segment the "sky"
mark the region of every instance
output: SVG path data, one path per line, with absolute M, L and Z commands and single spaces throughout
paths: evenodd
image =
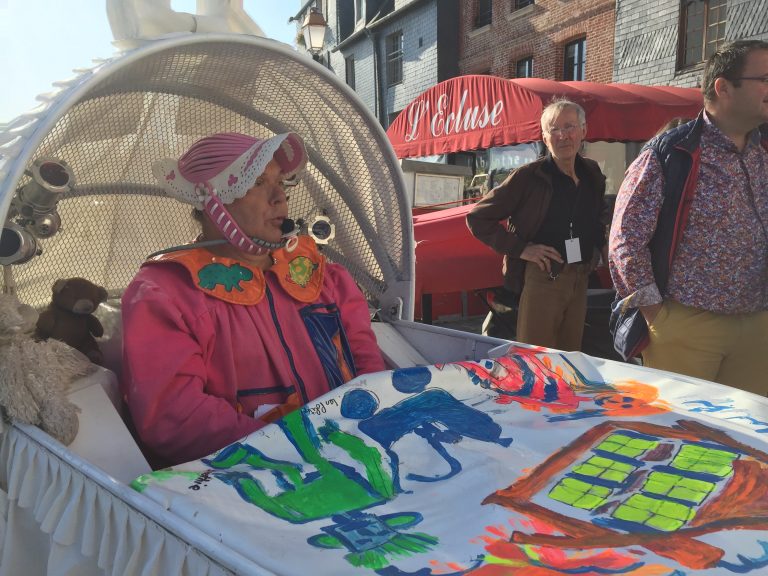
M 74 69 L 92 67 L 94 59 L 111 57 L 116 51 L 111 43 L 113 39 L 106 12 L 106 0 L 0 0 L 0 124 L 6 123 L 16 117 L 37 107 L 36 95 L 53 91 L 52 82 L 70 79 L 75 76 Z M 304 0 L 243 0 L 244 9 L 264 31 L 267 36 L 293 45 L 296 34 L 295 23 L 288 24 L 289 17 L 295 16 Z M 195 12 L 195 0 L 171 0 L 172 9 L 184 12 Z

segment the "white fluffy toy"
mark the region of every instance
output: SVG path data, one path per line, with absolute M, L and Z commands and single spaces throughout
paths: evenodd
M 23 422 L 37 426 L 67 446 L 74 440 L 78 431 L 78 408 L 67 399 L 66 394 L 71 382 L 92 372 L 95 368 L 85 355 L 58 340 L 36 341 L 33 336 L 38 314 L 35 309 L 20 302 L 14 295 L 0 293 L 0 398 L 0 407 L 6 420 Z

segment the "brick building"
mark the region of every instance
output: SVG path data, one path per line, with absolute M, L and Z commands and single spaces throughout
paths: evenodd
M 645 0 L 616 0 L 616 35 L 614 53 L 614 81 L 655 85 L 697 86 L 700 80 L 704 60 L 723 42 L 741 39 L 757 39 L 768 40 L 768 0 L 660 0 L 650 3 Z
M 308 0 L 295 17 L 299 26 L 308 10 L 315 9 L 323 14 L 328 25 L 322 52 L 315 58 L 350 86 L 374 114 L 385 129 L 404 107 L 425 90 L 433 85 L 458 74 L 458 46 L 459 0 Z
M 509 78 L 531 76 L 556 80 L 584 80 L 596 82 L 611 82 L 613 70 L 615 1 L 609 0 L 465 0 L 461 5 L 459 70 L 461 74 L 488 74 Z

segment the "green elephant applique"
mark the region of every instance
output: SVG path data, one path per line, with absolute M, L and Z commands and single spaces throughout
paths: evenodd
M 210 290 L 214 290 L 217 285 L 222 285 L 227 292 L 231 292 L 235 288 L 242 293 L 243 289 L 240 285 L 240 281 L 250 281 L 254 276 L 253 272 L 247 268 L 237 263 L 229 266 L 219 263 L 214 263 L 204 266 L 198 273 L 199 284 L 203 289 Z

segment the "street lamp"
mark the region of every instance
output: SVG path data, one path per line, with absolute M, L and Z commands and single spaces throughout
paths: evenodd
M 323 48 L 326 28 L 327 24 L 322 14 L 313 6 L 307 14 L 301 28 L 308 51 L 312 54 L 314 59 L 319 61 L 319 55 Z

